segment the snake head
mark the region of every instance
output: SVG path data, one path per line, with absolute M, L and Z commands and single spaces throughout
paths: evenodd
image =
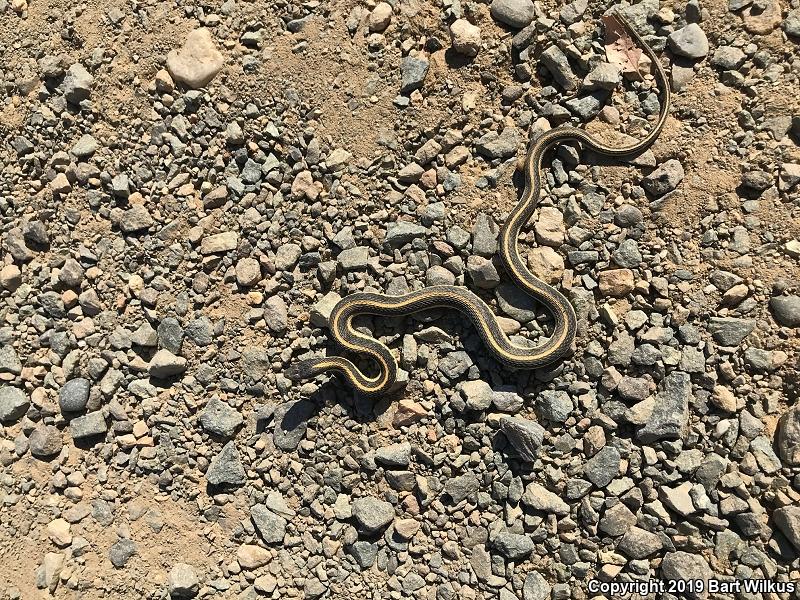
M 302 366 L 302 363 L 294 363 L 284 370 L 284 375 L 289 379 L 293 381 L 301 381 L 305 379 Z

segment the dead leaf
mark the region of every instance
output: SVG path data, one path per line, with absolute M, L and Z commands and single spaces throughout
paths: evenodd
M 627 78 L 633 77 L 640 79 L 639 63 L 642 56 L 642 49 L 638 48 L 627 31 L 614 15 L 604 15 L 602 19 L 605 30 L 605 48 L 608 62 L 619 67 Z

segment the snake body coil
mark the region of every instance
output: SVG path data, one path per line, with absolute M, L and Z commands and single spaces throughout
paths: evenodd
M 400 296 L 388 296 L 370 293 L 358 293 L 347 296 L 337 303 L 330 316 L 330 327 L 333 337 L 344 349 L 360 354 L 366 354 L 378 363 L 380 371 L 375 377 L 368 377 L 351 361 L 339 356 L 322 357 L 303 360 L 289 368 L 286 375 L 295 380 L 307 379 L 328 371 L 340 371 L 357 391 L 366 396 L 376 396 L 388 391 L 395 385 L 398 365 L 388 346 L 355 330 L 351 322 L 356 315 L 365 314 L 390 317 L 409 314 L 433 308 L 453 308 L 463 313 L 474 324 L 487 347 L 498 360 L 511 368 L 534 369 L 551 363 L 567 354 L 570 350 L 576 332 L 576 316 L 572 306 L 562 293 L 533 276 L 519 255 L 517 241 L 520 231 L 533 215 L 541 192 L 542 162 L 545 153 L 559 143 L 576 142 L 593 151 L 609 157 L 622 158 L 638 154 L 651 145 L 660 133 L 669 111 L 670 91 L 664 70 L 653 51 L 620 15 L 614 16 L 648 55 L 654 66 L 659 86 L 664 95 L 658 120 L 647 137 L 629 146 L 614 148 L 605 145 L 583 130 L 575 127 L 561 127 L 549 130 L 531 143 L 525 162 L 525 188 L 520 200 L 501 230 L 499 238 L 499 254 L 507 271 L 515 283 L 547 308 L 555 320 L 552 336 L 537 347 L 524 347 L 513 344 L 503 332 L 490 308 L 477 296 L 463 287 L 445 285 L 429 287 Z

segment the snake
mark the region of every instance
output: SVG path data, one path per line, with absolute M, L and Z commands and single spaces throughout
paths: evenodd
M 516 285 L 546 308 L 554 320 L 552 335 L 536 346 L 528 347 L 514 344 L 503 331 L 493 312 L 483 300 L 465 287 L 453 285 L 434 285 L 397 296 L 366 292 L 353 293 L 340 299 L 331 310 L 328 322 L 332 336 L 341 348 L 356 354 L 368 356 L 378 364 L 379 372 L 369 377 L 349 359 L 336 355 L 303 359 L 289 366 L 285 373 L 290 380 L 299 381 L 310 379 L 327 372 L 339 372 L 359 394 L 368 397 L 377 397 L 392 391 L 397 384 L 398 362 L 386 344 L 355 329 L 352 320 L 359 315 L 386 317 L 404 316 L 431 309 L 448 308 L 457 310 L 469 319 L 492 355 L 511 370 L 542 368 L 553 363 L 571 353 L 577 327 L 576 313 L 571 303 L 560 291 L 534 276 L 520 256 L 518 246 L 519 233 L 532 217 L 538 204 L 542 186 L 542 165 L 545 154 L 559 144 L 578 143 L 584 148 L 612 158 L 622 159 L 639 154 L 649 147 L 660 134 L 669 112 L 670 90 L 664 69 L 654 51 L 620 14 L 612 15 L 646 54 L 654 67 L 657 86 L 663 91 L 658 119 L 646 137 L 627 146 L 615 147 L 606 145 L 581 128 L 570 126 L 560 126 L 546 131 L 530 142 L 524 164 L 525 185 L 522 195 L 500 230 L 498 238 L 498 254 L 505 269 Z

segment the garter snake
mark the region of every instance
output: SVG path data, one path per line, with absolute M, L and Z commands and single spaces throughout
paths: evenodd
M 525 161 L 525 186 L 522 196 L 499 233 L 498 252 L 507 272 L 518 286 L 546 307 L 554 319 L 553 335 L 538 346 L 530 348 L 513 344 L 501 329 L 493 313 L 484 301 L 464 287 L 449 285 L 433 286 L 399 296 L 389 296 L 372 293 L 357 293 L 346 296 L 337 303 L 330 314 L 329 323 L 333 337 L 343 349 L 371 357 L 380 367 L 379 373 L 373 377 L 367 376 L 351 361 L 338 355 L 306 359 L 291 366 L 286 373 L 293 380 L 307 379 L 328 371 L 339 371 L 361 395 L 376 396 L 391 390 L 396 381 L 398 366 L 396 359 L 385 344 L 354 329 L 352 323 L 353 317 L 363 314 L 390 317 L 409 314 L 433 308 L 453 308 L 463 313 L 473 324 L 492 355 L 508 367 L 519 369 L 532 369 L 547 365 L 569 353 L 575 336 L 577 320 L 573 307 L 564 295 L 553 287 L 536 278 L 528 269 L 518 252 L 517 241 L 520 231 L 533 215 L 540 195 L 543 157 L 552 147 L 565 142 L 576 142 L 595 152 L 609 157 L 622 158 L 638 154 L 651 145 L 660 133 L 669 111 L 670 91 L 663 67 L 654 52 L 618 13 L 616 18 L 633 39 L 647 54 L 655 68 L 657 84 L 663 92 L 658 120 L 646 138 L 623 148 L 607 146 L 582 129 L 568 126 L 550 129 L 531 142 Z

